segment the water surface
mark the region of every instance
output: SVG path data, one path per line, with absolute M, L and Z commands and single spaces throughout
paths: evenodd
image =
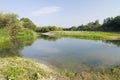
M 100 70 L 104 68 L 109 68 L 114 66 L 120 64 L 120 41 L 118 40 L 109 41 L 95 40 L 90 40 L 71 38 L 63 38 L 47 37 L 43 36 L 35 40 L 20 40 L 16 39 L 12 40 L 9 42 L 0 43 L 0 57 L 4 58 L 5 57 L 12 57 L 16 56 L 33 59 L 34 60 L 46 63 L 47 64 L 49 64 L 59 69 L 68 69 L 72 71 L 78 72 L 82 70 Z
M 120 41 L 103 41 L 97 40 L 99 41 L 91 40 L 80 39 L 70 38 L 62 38 L 58 39 L 54 38 L 47 38 L 41 39 L 43 38 L 38 38 L 37 40 L 32 43 L 33 44 L 29 46 L 25 46 L 20 52 L 20 54 L 26 58 L 29 58 L 34 59 L 39 61 L 43 61 L 48 63 L 60 69 L 68 69 L 77 72 L 82 70 L 97 69 L 105 67 L 109 67 L 120 64 Z

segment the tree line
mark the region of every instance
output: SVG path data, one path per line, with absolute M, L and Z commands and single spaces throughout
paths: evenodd
M 58 31 L 62 30 L 62 28 L 54 26 L 48 26 L 38 27 L 32 22 L 33 21 L 28 18 L 24 18 L 24 17 L 19 19 L 18 17 L 19 16 L 13 13 L 2 13 L 1 11 L 0 16 L 0 29 L 4 29 L 12 36 L 16 34 L 21 28 L 25 28 L 36 31 L 37 32 L 45 32 L 54 31 Z
M 73 26 L 69 28 L 64 28 L 64 30 L 73 31 L 120 31 L 120 16 L 115 16 L 117 17 L 109 17 L 105 19 L 104 18 L 103 24 L 100 24 L 98 20 L 94 21 L 96 22 L 91 22 L 85 25 L 75 26 Z
M 45 26 L 41 27 L 37 27 L 36 29 L 36 32 L 43 32 L 56 31 L 62 31 L 63 29 L 59 27 L 53 26 Z
M 36 31 L 37 32 L 42 32 L 57 31 L 65 30 L 72 31 L 120 31 L 120 16 L 113 17 L 109 17 L 105 19 L 104 18 L 103 24 L 100 24 L 98 20 L 97 20 L 93 22 L 91 22 L 85 25 L 75 26 L 73 26 L 69 28 L 62 28 L 55 26 L 48 26 L 38 27 L 28 18 L 24 18 L 24 17 L 19 19 L 18 17 L 19 16 L 13 13 L 2 13 L 1 11 L 0 16 L 0 29 L 4 29 L 11 35 L 9 36 L 14 36 L 21 28 L 25 28 Z

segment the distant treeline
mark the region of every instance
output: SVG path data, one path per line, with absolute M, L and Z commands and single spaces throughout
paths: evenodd
M 22 18 L 18 19 L 18 16 L 16 14 L 10 13 L 0 13 L 0 29 L 4 29 L 3 28 L 7 30 L 7 31 L 10 35 L 14 35 L 20 30 L 18 29 L 25 28 L 36 31 L 37 32 L 42 32 L 57 31 L 65 30 L 72 31 L 120 31 L 120 16 L 112 17 L 111 17 L 104 19 L 103 24 L 100 24 L 98 20 L 97 20 L 93 22 L 91 22 L 85 25 L 75 26 L 73 26 L 69 28 L 62 28 L 55 26 L 45 26 L 41 27 L 37 26 L 28 18 Z
M 120 16 L 115 16 L 117 17 L 109 17 L 105 19 L 104 20 L 102 25 L 101 23 L 100 25 L 99 20 L 97 20 L 93 22 L 87 23 L 89 24 L 83 25 L 83 24 L 79 26 L 73 26 L 69 28 L 62 28 L 54 26 L 48 26 L 40 27 L 36 27 L 35 31 L 36 29 L 36 32 L 42 32 L 57 31 L 62 31 L 60 30 L 69 31 L 120 31 Z
M 104 19 L 103 24 L 100 24 L 98 20 L 94 21 L 96 22 L 91 22 L 85 25 L 75 26 L 73 26 L 69 28 L 65 28 L 62 30 L 75 31 L 120 31 L 120 16 L 115 16 L 117 17 L 112 18 L 114 17 L 111 17 Z
M 45 26 L 41 27 L 37 27 L 36 29 L 36 32 L 43 32 L 56 31 L 62 31 L 63 29 L 59 27 L 53 26 Z

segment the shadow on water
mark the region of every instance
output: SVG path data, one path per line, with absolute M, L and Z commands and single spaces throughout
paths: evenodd
M 56 40 L 61 39 L 61 37 L 52 36 L 44 35 L 39 35 L 38 39 L 41 39 L 51 41 L 58 41 Z
M 109 44 L 117 45 L 115 46 L 120 47 L 120 40 L 105 40 L 107 41 L 102 41 Z
M 0 57 L 2 58 L 9 57 L 13 57 L 17 56 L 18 57 L 22 57 L 22 55 L 18 53 L 25 47 L 23 46 L 30 46 L 33 42 L 35 40 L 26 40 L 28 41 L 21 39 L 12 39 L 9 41 L 0 43 Z
M 60 36 L 48 36 L 48 35 L 39 35 L 39 37 L 38 37 L 39 39 L 48 40 L 48 41 L 56 41 L 62 38 L 82 39 L 81 38 L 75 38 L 75 37 L 60 37 Z M 120 40 L 94 40 L 94 41 L 101 41 L 108 44 L 112 44 L 118 47 L 120 47 Z M 84 39 L 84 40 L 89 40 L 89 39 Z M 82 38 L 83 39 L 83 38 Z

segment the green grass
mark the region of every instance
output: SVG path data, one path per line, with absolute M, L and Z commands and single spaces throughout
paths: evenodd
M 37 63 L 37 62 L 22 58 L 18 57 L 8 57 L 4 58 L 0 58 L 0 80 L 120 80 L 120 65 L 117 66 L 111 69 L 107 70 L 103 73 L 104 72 L 87 71 L 84 71 L 77 73 L 72 72 L 67 70 L 59 71 L 54 70 L 43 64 Z
M 59 37 L 57 36 L 62 37 L 70 37 L 77 38 L 86 39 L 99 40 L 120 40 L 120 33 L 110 32 L 101 32 L 87 31 L 52 31 L 54 32 L 49 32 L 50 34 L 54 34 L 52 35 Z
M 51 69 L 48 67 L 42 64 L 39 64 L 33 61 L 24 59 L 19 57 L 10 57 L 8 58 L 0 58 L 0 80 L 43 80 L 41 79 L 46 78 L 45 80 L 48 78 L 52 77 L 50 76 L 54 77 L 56 73 Z

